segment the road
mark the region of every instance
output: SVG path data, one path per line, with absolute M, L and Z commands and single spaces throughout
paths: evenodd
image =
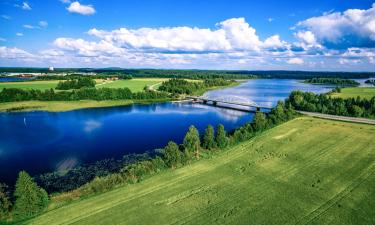
M 343 121 L 358 123 L 368 124 L 375 125 L 375 121 L 374 119 L 370 119 L 353 117 L 338 116 L 334 115 L 326 114 L 312 112 L 300 111 L 296 111 L 304 115 L 306 115 L 319 118 L 329 119 Z

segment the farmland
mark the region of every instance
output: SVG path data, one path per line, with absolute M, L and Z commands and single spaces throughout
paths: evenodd
M 143 91 L 144 87 L 147 86 L 153 86 L 154 89 L 157 89 L 157 86 L 161 84 L 164 80 L 165 81 L 169 79 L 159 78 L 134 78 L 136 79 L 126 80 L 121 80 L 105 82 L 97 85 L 97 88 L 103 88 L 101 87 L 110 88 L 128 88 L 133 92 Z
M 263 133 L 252 139 L 182 168 L 163 172 L 136 184 L 121 187 L 109 192 L 78 201 L 50 211 L 28 222 L 35 224 L 59 224 L 64 223 L 87 224 L 117 224 L 121 223 L 130 224 L 298 224 L 375 224 L 375 218 L 375 141 L 373 137 L 375 133 L 375 126 L 364 125 L 305 117 L 300 117 Z
M 356 87 L 352 88 L 342 88 L 340 93 L 335 93 L 331 95 L 335 97 L 346 98 L 355 98 L 358 96 L 362 97 L 363 98 L 370 99 L 375 96 L 375 87 Z

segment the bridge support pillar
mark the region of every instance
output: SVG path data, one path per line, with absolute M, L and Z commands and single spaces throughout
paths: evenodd
M 207 100 L 203 100 L 203 104 L 207 104 Z
M 256 107 L 256 111 L 259 112 L 260 112 L 260 107 Z
M 213 105 L 216 106 L 217 105 L 217 101 L 213 101 Z

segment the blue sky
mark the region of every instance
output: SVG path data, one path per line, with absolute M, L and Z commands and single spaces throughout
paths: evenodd
M 0 66 L 110 67 L 115 66 L 127 68 L 180 68 L 215 69 L 247 69 L 251 70 L 264 69 L 363 71 L 375 71 L 375 6 L 372 1 L 362 0 L 298 1 L 263 1 L 179 0 L 110 1 L 86 0 L 77 1 L 65 0 L 0 0 Z

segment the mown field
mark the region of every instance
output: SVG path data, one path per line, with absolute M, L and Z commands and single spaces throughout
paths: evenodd
M 375 224 L 375 126 L 332 121 L 307 117 L 301 117 L 270 130 L 249 141 L 182 168 L 171 171 L 166 171 L 145 180 L 140 183 L 119 188 L 109 192 L 72 203 L 50 211 L 27 222 L 34 224 L 341 224 Z
M 341 93 L 335 93 L 331 95 L 335 97 L 348 98 L 355 98 L 358 96 L 362 97 L 363 98 L 370 99 L 375 96 L 375 87 L 357 87 L 353 88 L 343 88 L 341 89 Z
M 53 89 L 57 86 L 58 80 L 53 80 L 49 81 L 34 81 L 16 82 L 0 82 L 0 90 L 2 90 L 4 88 L 11 88 L 30 89 L 42 90 L 49 89 Z
M 133 78 L 135 79 L 127 80 L 120 80 L 107 82 L 100 84 L 97 85 L 97 88 L 105 87 L 108 88 L 123 88 L 127 87 L 128 88 L 133 92 L 143 91 L 144 87 L 146 86 L 150 86 L 155 89 L 164 81 L 168 80 L 169 79 L 159 78 Z

